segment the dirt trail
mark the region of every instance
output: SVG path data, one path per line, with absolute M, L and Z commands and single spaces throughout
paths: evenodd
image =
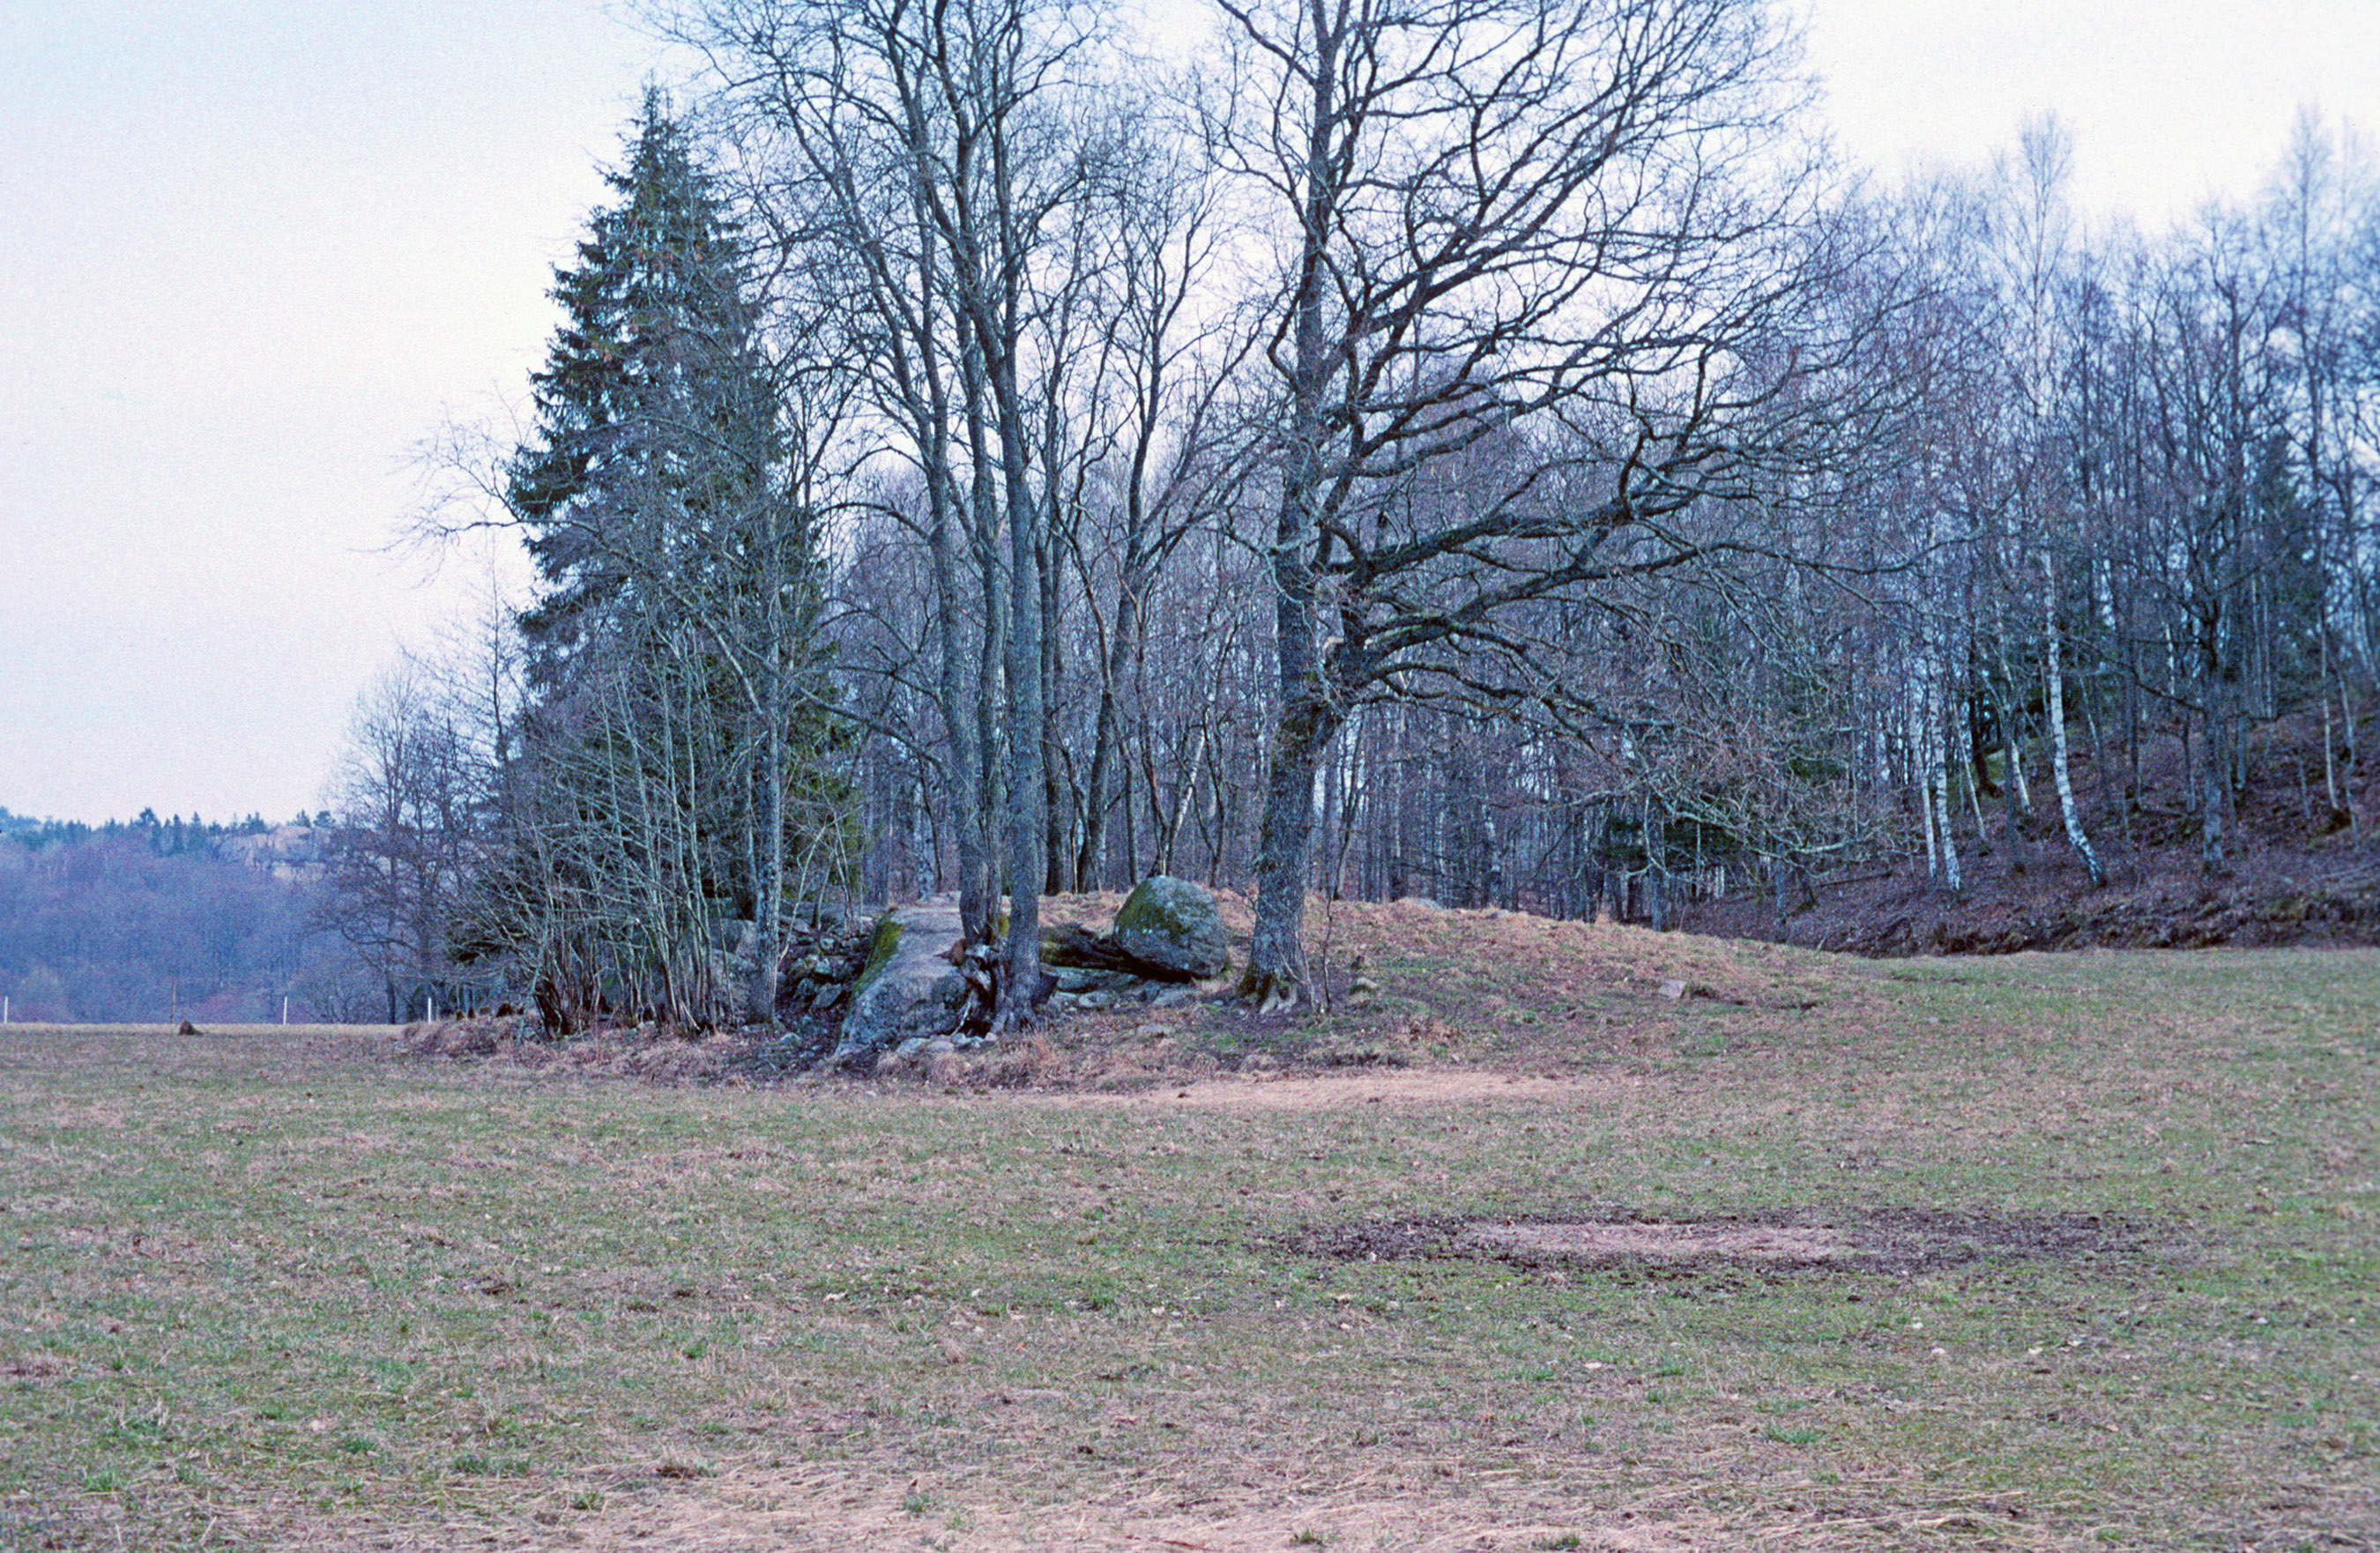
M 1037 1091 L 1017 1095 L 1010 1101 L 1062 1108 L 1182 1107 L 1230 1111 L 1309 1111 L 1350 1109 L 1374 1104 L 1423 1108 L 1486 1101 L 1595 1100 L 1641 1089 L 1648 1079 L 1621 1074 L 1556 1078 L 1457 1070 L 1407 1070 L 1313 1077 L 1239 1076 L 1171 1084 L 1127 1094 L 1089 1091 Z

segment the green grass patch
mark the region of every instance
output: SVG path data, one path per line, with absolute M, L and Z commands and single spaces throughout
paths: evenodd
M 1536 1023 L 1440 1015 L 1421 1039 L 1463 1059 L 1290 1085 L 1238 1079 L 1177 1094 L 935 1094 L 917 1086 L 663 1088 L 392 1056 L 360 1034 L 0 1034 L 0 1547 L 374 1546 L 478 1540 L 697 1545 L 696 1529 L 857 1546 L 1109 1546 L 1134 1536 L 1276 1545 L 1595 1547 L 1625 1523 L 1724 1547 L 1791 1529 L 1794 1547 L 2086 1546 L 2109 1527 L 2141 1547 L 2377 1540 L 2379 1059 L 2362 1039 L 2380 1001 L 2380 954 L 2098 954 L 1889 965 L 1787 957 L 1755 975 L 1681 940 L 1718 996 L 1669 1000 L 1633 982 L 1559 1005 L 1508 969 L 1470 989 L 1538 1012 Z M 1572 1255 L 1462 1237 L 1485 1228 L 1583 1221 L 1830 1231 L 1849 1249 L 1816 1259 Z

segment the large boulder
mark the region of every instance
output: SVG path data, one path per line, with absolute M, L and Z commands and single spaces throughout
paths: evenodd
M 958 1026 L 967 998 L 967 986 L 948 956 L 961 931 L 955 908 L 932 902 L 889 911 L 876 928 L 868 961 L 854 987 L 852 1006 L 844 1020 L 834 1057 L 841 1062 L 899 1046 L 909 1038 L 944 1036 Z
M 1220 975 L 1228 966 L 1228 941 L 1214 897 L 1194 881 L 1160 875 L 1146 879 L 1134 890 L 1119 912 L 1111 938 L 1135 962 L 1152 974 L 1176 980 L 1196 980 Z

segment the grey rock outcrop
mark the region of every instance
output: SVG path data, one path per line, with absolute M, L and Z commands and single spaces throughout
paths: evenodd
M 839 1063 L 898 1047 L 914 1038 L 930 1039 L 947 1035 L 956 1027 L 968 1001 L 968 987 L 948 955 L 964 934 L 955 904 L 936 901 L 894 908 L 879 920 L 867 965 L 854 985 L 851 1007 L 844 1021 L 833 1060 Z
M 1111 938 L 1139 965 L 1175 980 L 1197 980 L 1220 975 L 1228 966 L 1228 941 L 1213 895 L 1196 882 L 1160 874 L 1143 880 L 1131 893 L 1118 914 Z

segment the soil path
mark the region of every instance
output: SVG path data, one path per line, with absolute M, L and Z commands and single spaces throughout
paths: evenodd
M 1642 1088 L 1650 1081 L 1641 1076 L 1621 1074 L 1556 1078 L 1483 1072 L 1418 1070 L 1366 1073 L 1359 1075 L 1274 1078 L 1239 1077 L 1166 1085 L 1131 1094 L 1082 1091 L 1039 1092 L 1015 1098 L 1025 1102 L 1062 1107 L 1174 1106 L 1225 1110 L 1300 1111 L 1349 1109 L 1374 1104 L 1423 1107 L 1486 1101 L 1591 1100 Z

